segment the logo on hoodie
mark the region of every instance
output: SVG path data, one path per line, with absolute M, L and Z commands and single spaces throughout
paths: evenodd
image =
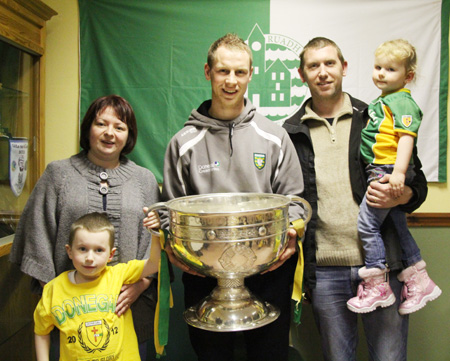
M 260 170 L 263 169 L 266 163 L 266 155 L 262 153 L 254 153 L 253 155 L 254 159 L 253 159 L 255 167 Z
M 264 34 L 258 24 L 255 24 L 248 37 L 247 42 L 252 50 L 253 56 L 253 69 L 252 80 L 248 87 L 247 96 L 258 111 L 269 119 L 281 125 L 292 115 L 298 110 L 305 99 L 307 92 L 307 85 L 302 82 L 298 73 L 299 61 L 299 55 L 303 47 L 295 40 L 280 34 Z
M 217 161 L 216 161 L 209 164 L 203 165 L 198 165 L 198 172 L 201 173 L 207 173 L 220 170 L 220 163 Z

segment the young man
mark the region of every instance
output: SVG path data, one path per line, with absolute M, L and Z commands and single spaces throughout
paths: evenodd
M 107 266 L 115 253 L 114 242 L 114 228 L 105 214 L 93 212 L 81 217 L 72 224 L 69 242 L 66 246 L 68 257 L 72 260 L 75 270 L 64 272 L 44 286 L 42 297 L 36 308 L 34 315 L 35 325 L 35 340 L 37 361 L 49 360 L 50 344 L 50 333 L 55 326 L 60 330 L 60 349 L 62 360 L 87 360 L 110 359 L 127 361 L 140 359 L 137 339 L 130 308 L 121 318 L 116 313 L 117 299 L 124 283 L 129 284 L 158 271 L 158 265 L 160 254 L 160 242 L 154 242 L 151 246 L 150 257 L 146 260 L 135 260 L 111 267 Z
M 165 156 L 163 199 L 168 200 L 182 196 L 210 193 L 241 192 L 253 192 L 301 195 L 303 188 L 300 165 L 292 144 L 285 130 L 256 112 L 255 107 L 244 96 L 252 76 L 252 54 L 247 44 L 234 34 L 228 34 L 211 44 L 204 70 L 205 77 L 211 83 L 212 99 L 204 102 L 197 110 L 193 110 L 187 123 L 171 140 Z M 261 361 L 268 360 L 284 361 L 288 359 L 290 316 L 290 287 L 292 283 L 297 257 L 291 257 L 295 252 L 296 233 L 293 229 L 289 231 L 289 245 L 278 262 L 265 275 L 257 275 L 246 279 L 246 285 L 254 294 L 276 306 L 282 311 L 277 320 L 270 324 L 254 330 L 244 332 L 248 359 Z M 211 332 L 189 326 L 189 331 L 191 343 L 200 360 L 211 360 L 218 361 L 234 359 L 234 332 Z M 210 293 L 216 284 L 216 279 L 200 277 L 172 257 L 171 261 L 185 271 L 183 278 L 186 307 L 194 306 Z M 291 220 L 302 217 L 302 209 L 291 206 L 290 213 Z M 256 162 L 256 155 L 261 162 Z
M 284 126 L 292 139 L 302 166 L 306 199 L 313 207 L 313 217 L 309 223 L 304 242 L 305 262 L 305 283 L 309 291 L 316 321 L 321 337 L 322 348 L 325 360 L 356 360 L 356 351 L 358 336 L 357 315 L 348 309 L 346 303 L 349 298 L 353 297 L 360 281 L 358 270 L 364 263 L 362 245 L 358 237 L 357 222 L 360 202 L 367 190 L 367 201 L 371 206 L 382 208 L 400 205 L 405 212 L 411 213 L 425 200 L 427 192 L 426 180 L 421 170 L 421 165 L 414 150 L 414 160 L 417 173 L 415 179 L 399 198 L 391 199 L 388 185 L 381 183 L 373 183 L 367 188 L 363 162 L 360 156 L 361 131 L 368 121 L 367 105 L 342 91 L 342 81 L 347 71 L 347 64 L 338 46 L 331 40 L 324 38 L 314 38 L 305 46 L 300 56 L 299 76 L 310 87 L 311 97 L 296 114 L 285 122 Z M 377 310 L 369 314 L 361 315 L 369 348 L 370 358 L 380 360 L 406 360 L 408 319 L 399 315 L 397 311 L 398 306 Z M 383 235 L 386 242 L 388 261 L 391 269 L 390 283 L 399 303 L 402 284 L 396 278 L 402 267 L 400 253 L 395 241 L 396 234 L 392 224 L 387 221 L 383 226 Z M 389 181 L 387 175 L 381 182 Z

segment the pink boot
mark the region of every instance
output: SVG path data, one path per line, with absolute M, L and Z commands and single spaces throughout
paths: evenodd
M 440 296 L 442 292 L 440 288 L 430 279 L 426 270 L 426 263 L 422 260 L 417 263 L 403 270 L 398 276 L 399 281 L 404 282 L 404 285 L 402 291 L 402 302 L 398 310 L 401 315 L 404 315 L 412 313 L 424 307 L 428 301 L 434 300 Z
M 388 269 L 370 268 L 362 267 L 358 272 L 359 275 L 363 280 L 358 287 L 357 296 L 350 299 L 347 303 L 347 307 L 352 311 L 358 313 L 366 313 L 371 312 L 378 307 L 387 307 L 395 303 L 395 297 L 389 284 L 387 276 Z

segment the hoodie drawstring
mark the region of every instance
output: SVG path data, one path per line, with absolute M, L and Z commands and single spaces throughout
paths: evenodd
M 233 133 L 235 125 L 235 123 L 234 122 L 229 124 L 229 136 L 230 152 L 230 157 L 232 157 L 233 153 L 233 145 L 232 141 Z

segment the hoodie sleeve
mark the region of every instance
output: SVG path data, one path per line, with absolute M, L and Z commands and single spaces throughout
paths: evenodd
M 277 169 L 274 174 L 272 185 L 274 193 L 286 195 L 294 195 L 300 197 L 302 196 L 304 188 L 303 177 L 301 166 L 293 144 L 286 131 L 284 131 L 281 144 L 281 152 L 279 157 L 279 161 L 277 165 Z M 302 218 L 305 212 L 302 206 L 298 204 L 294 204 L 290 206 L 289 212 L 291 221 Z
M 176 137 L 173 137 L 168 146 L 165 154 L 164 165 L 164 175 L 163 182 L 162 195 L 163 201 L 168 201 L 175 198 L 185 196 L 187 195 L 186 190 L 186 185 L 183 179 L 183 172 L 181 160 L 180 149 L 179 143 Z

